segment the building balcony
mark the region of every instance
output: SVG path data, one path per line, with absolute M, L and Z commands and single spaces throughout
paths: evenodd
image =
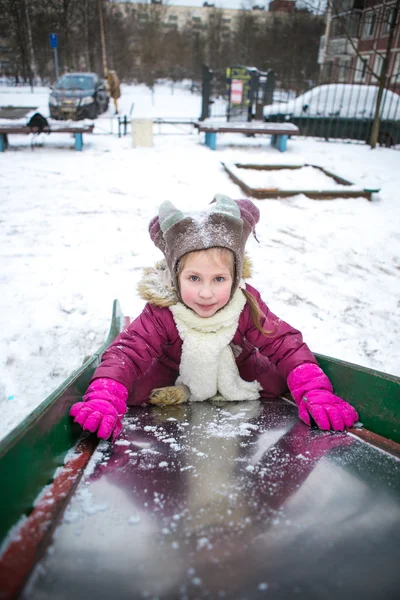
M 343 37 L 339 38 L 330 39 L 327 46 L 327 59 L 330 60 L 337 56 L 341 56 L 345 55 L 350 56 L 354 56 L 356 53 L 350 41 L 347 37 Z M 359 42 L 358 38 L 355 37 L 351 39 L 356 48 Z

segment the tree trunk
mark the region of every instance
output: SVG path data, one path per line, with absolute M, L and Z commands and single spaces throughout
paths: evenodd
M 32 37 L 32 31 L 31 27 L 30 14 L 29 15 L 27 0 L 24 0 L 24 6 L 26 22 L 28 50 L 30 59 L 29 63 L 29 69 L 30 73 L 29 77 L 32 93 L 33 89 L 34 80 L 36 79 L 37 75 L 36 63 L 35 58 Z
M 104 28 L 103 11 L 102 0 L 98 0 L 99 21 L 100 25 L 100 31 L 102 51 L 103 71 L 104 77 L 106 77 L 108 72 L 107 59 L 105 40 Z
M 13 25 L 16 42 L 16 44 L 19 54 L 17 58 L 17 63 L 19 63 L 22 71 L 22 77 L 25 82 L 27 78 L 31 80 L 31 76 L 25 35 L 23 23 L 23 16 L 20 12 L 20 7 L 16 0 L 9 0 L 9 4 L 11 19 Z
M 380 112 L 382 100 L 388 77 L 387 76 L 389 69 L 392 45 L 393 47 L 394 36 L 399 15 L 400 4 L 400 0 L 397 0 L 395 7 L 390 29 L 386 51 L 382 67 L 382 72 L 379 81 L 379 86 L 375 109 L 374 119 L 370 139 L 370 145 L 371 149 L 375 148 L 379 140 L 380 124 Z
M 89 48 L 89 28 L 88 5 L 88 0 L 85 0 L 84 13 L 84 51 L 86 66 L 86 71 L 92 71 L 91 64 Z

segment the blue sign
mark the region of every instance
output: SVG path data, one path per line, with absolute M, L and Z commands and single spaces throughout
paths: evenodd
M 55 33 L 50 33 L 49 36 L 50 47 L 54 49 L 58 48 L 58 35 Z

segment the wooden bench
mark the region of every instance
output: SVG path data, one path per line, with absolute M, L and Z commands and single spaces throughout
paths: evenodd
M 42 132 L 47 134 L 56 133 L 64 133 L 73 134 L 75 139 L 75 147 L 77 151 L 82 151 L 83 147 L 83 133 L 93 133 L 94 125 L 85 126 L 53 125 L 49 128 L 45 127 Z M 8 139 L 8 135 L 13 134 L 32 134 L 39 133 L 39 127 L 31 127 L 19 124 L 10 124 L 5 125 L 0 123 L 0 152 L 4 152 L 9 146 Z
M 282 152 L 286 151 L 287 142 L 289 135 L 295 135 L 299 133 L 298 127 L 291 123 L 282 123 L 242 122 L 221 122 L 206 120 L 198 123 L 199 132 L 205 132 L 205 144 L 212 150 L 216 150 L 216 139 L 217 133 L 235 133 L 271 135 L 271 145 Z

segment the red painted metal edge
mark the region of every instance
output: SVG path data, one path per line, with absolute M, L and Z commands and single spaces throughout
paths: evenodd
M 394 441 L 384 437 L 371 431 L 367 429 L 349 428 L 347 431 L 357 437 L 368 443 L 381 449 L 391 454 L 396 457 L 400 458 L 400 444 Z M 289 393 L 279 396 L 290 403 L 295 406 L 297 406 Z
M 44 553 L 50 540 L 53 531 L 68 502 L 79 482 L 86 466 L 98 442 L 94 435 L 83 439 L 77 447 L 74 455 L 65 465 L 50 485 L 33 510 L 23 523 L 0 557 L 0 600 L 13 600 L 17 598 L 36 563 Z
M 369 443 L 395 456 L 396 457 L 400 458 L 400 444 L 392 440 L 386 438 L 367 429 L 360 429 L 352 428 L 347 431 L 352 434 Z

